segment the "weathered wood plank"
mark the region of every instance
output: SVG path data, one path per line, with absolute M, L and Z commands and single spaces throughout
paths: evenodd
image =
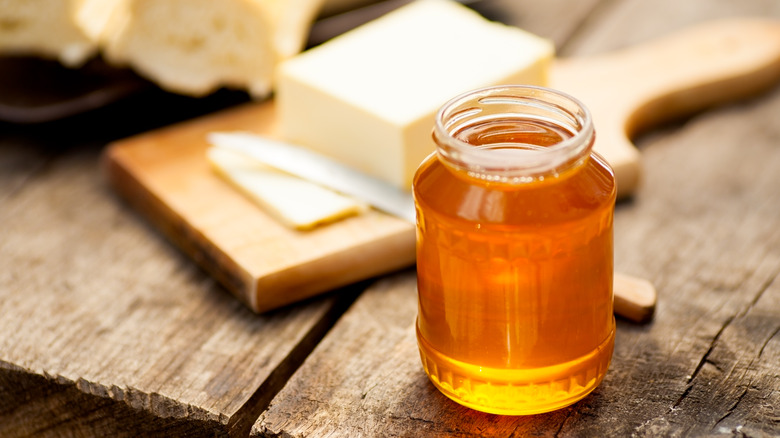
M 681 432 L 692 435 L 727 434 L 749 436 L 776 436 L 780 431 L 780 416 L 777 411 L 780 401 L 780 335 L 780 276 L 775 272 L 766 288 L 759 288 L 755 301 L 737 315 L 727 317 L 711 341 L 710 346 L 692 372 L 685 377 L 688 383 L 684 390 L 667 411 L 660 411 L 654 416 L 649 416 L 636 430 L 646 436 L 668 435 Z
M 780 406 L 780 362 L 770 354 L 754 356 L 780 326 L 780 310 L 772 288 L 780 272 L 780 176 L 780 151 L 777 140 L 780 136 L 775 115 L 780 108 L 780 89 L 763 98 L 697 117 L 677 131 L 645 140 L 646 188 L 632 205 L 620 210 L 616 222 L 617 266 L 655 279 L 662 295 L 654 324 L 642 336 L 629 337 L 615 353 L 637 358 L 635 366 L 612 374 L 618 385 L 635 386 L 637 394 L 644 393 L 642 432 L 651 435 L 683 431 L 696 434 L 724 432 L 716 421 L 729 413 L 730 406 L 739 400 L 735 391 L 761 382 L 766 403 Z M 776 415 L 742 417 L 746 423 L 734 424 L 732 429 L 754 428 L 771 434 L 780 431 Z M 714 360 L 722 375 L 708 373 Z M 758 404 L 744 409 L 765 410 Z M 751 369 L 744 375 L 732 370 Z
M 51 150 L 42 149 L 22 136 L 15 133 L 14 126 L 0 123 L 0 132 L 6 131 L 9 138 L 14 139 L 0 145 L 0 186 L 4 188 L 0 193 L 0 203 L 14 195 L 23 187 L 25 183 L 44 167 L 54 154 Z
M 701 21 L 740 17 L 780 17 L 780 3 L 773 0 L 752 0 L 736 2 L 725 0 L 714 0 L 706 1 L 698 0 L 681 2 L 672 0 L 665 0 L 650 2 L 639 0 L 617 0 L 602 2 L 602 6 L 596 9 L 582 24 L 566 43 L 564 56 L 586 56 L 628 47 L 642 43 L 661 35 L 669 34 L 683 29 Z
M 107 188 L 99 173 L 98 160 L 102 145 L 111 137 L 144 124 L 106 125 L 102 115 L 17 133 L 0 133 L 0 151 L 10 172 L 0 174 L 0 310 L 0 436 L 24 436 L 176 434 L 246 436 L 254 420 L 353 297 L 351 290 L 263 316 L 254 315 L 149 227 Z M 126 118 L 142 107 L 131 106 L 118 113 Z M 27 169 L 15 170 L 20 161 Z
M 408 271 L 381 281 L 365 292 L 347 312 L 261 416 L 252 431 L 253 436 L 347 436 L 354 437 L 389 436 L 525 436 L 541 431 L 555 431 L 568 415 L 566 410 L 533 417 L 504 417 L 479 413 L 452 402 L 431 385 L 421 367 L 414 331 L 417 308 L 414 271 Z
M 450 402 L 429 384 L 419 363 L 413 329 L 416 310 L 413 271 L 379 282 L 359 298 L 259 418 L 252 431 L 254 436 L 382 435 L 387 436 L 693 436 L 722 434 L 754 436 L 780 435 L 780 359 L 780 294 L 780 131 L 776 115 L 780 113 L 780 88 L 757 98 L 704 113 L 640 139 L 644 157 L 645 181 L 634 199 L 618 206 L 615 225 L 616 269 L 653 280 L 660 294 L 654 322 L 642 326 L 619 321 L 613 364 L 602 385 L 583 401 L 561 411 L 529 417 L 503 417 L 478 413 Z M 579 30 L 570 44 L 571 54 L 597 53 L 633 43 L 711 18 L 755 13 L 780 18 L 777 3 L 759 0 L 739 2 L 674 1 L 648 3 L 639 1 L 607 2 Z
M 541 2 L 533 0 L 483 0 L 468 4 L 487 18 L 514 25 L 540 36 L 551 39 L 559 52 L 564 49 L 567 43 L 603 0 L 580 0 L 575 2 L 558 0 Z

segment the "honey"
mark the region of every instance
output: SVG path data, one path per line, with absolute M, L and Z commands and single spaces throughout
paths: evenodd
M 612 357 L 615 325 L 612 310 L 613 251 L 612 221 L 616 191 L 614 174 L 608 164 L 592 150 L 594 134 L 588 109 L 568 95 L 544 88 L 512 86 L 478 90 L 453 99 L 439 111 L 434 130 L 437 152 L 424 161 L 413 179 L 418 229 L 417 261 L 419 306 L 417 338 L 424 369 L 435 386 L 454 401 L 487 413 L 522 415 L 551 411 L 571 404 L 588 395 L 603 379 Z

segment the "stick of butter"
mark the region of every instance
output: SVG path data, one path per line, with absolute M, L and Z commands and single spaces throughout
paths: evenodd
M 405 189 L 410 189 L 414 173 L 420 162 L 434 150 L 431 133 L 436 112 L 441 105 L 458 94 L 485 86 L 501 84 L 517 84 L 546 85 L 549 66 L 554 55 L 554 47 L 551 42 L 514 27 L 488 21 L 474 11 L 451 0 L 418 0 L 281 63 L 278 71 L 277 104 L 281 134 L 289 141 L 303 145 Z
M 275 219 L 292 228 L 302 230 L 308 230 L 322 224 L 328 223 L 363 212 L 368 208 L 365 204 L 312 183 L 273 169 L 247 156 L 214 146 L 207 149 L 207 158 L 217 173 L 261 207 Z

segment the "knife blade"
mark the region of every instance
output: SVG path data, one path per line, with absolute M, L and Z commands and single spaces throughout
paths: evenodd
M 214 132 L 207 135 L 208 141 L 215 146 L 244 154 L 277 169 L 312 182 L 362 201 L 382 211 L 403 219 L 413 224 L 417 221 L 413 199 L 411 193 L 310 150 L 284 142 L 245 132 Z

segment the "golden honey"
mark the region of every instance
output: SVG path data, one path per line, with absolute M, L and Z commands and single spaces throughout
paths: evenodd
M 433 135 L 438 150 L 421 164 L 414 179 L 418 237 L 417 254 L 419 309 L 416 334 L 424 369 L 435 386 L 454 401 L 478 410 L 498 414 L 521 415 L 545 412 L 567 406 L 586 396 L 600 383 L 609 366 L 613 349 L 615 325 L 612 310 L 613 250 L 612 225 L 616 189 L 614 175 L 608 164 L 592 150 L 595 135 L 588 110 L 572 97 L 546 88 L 510 86 L 478 90 L 452 99 L 438 113 Z

